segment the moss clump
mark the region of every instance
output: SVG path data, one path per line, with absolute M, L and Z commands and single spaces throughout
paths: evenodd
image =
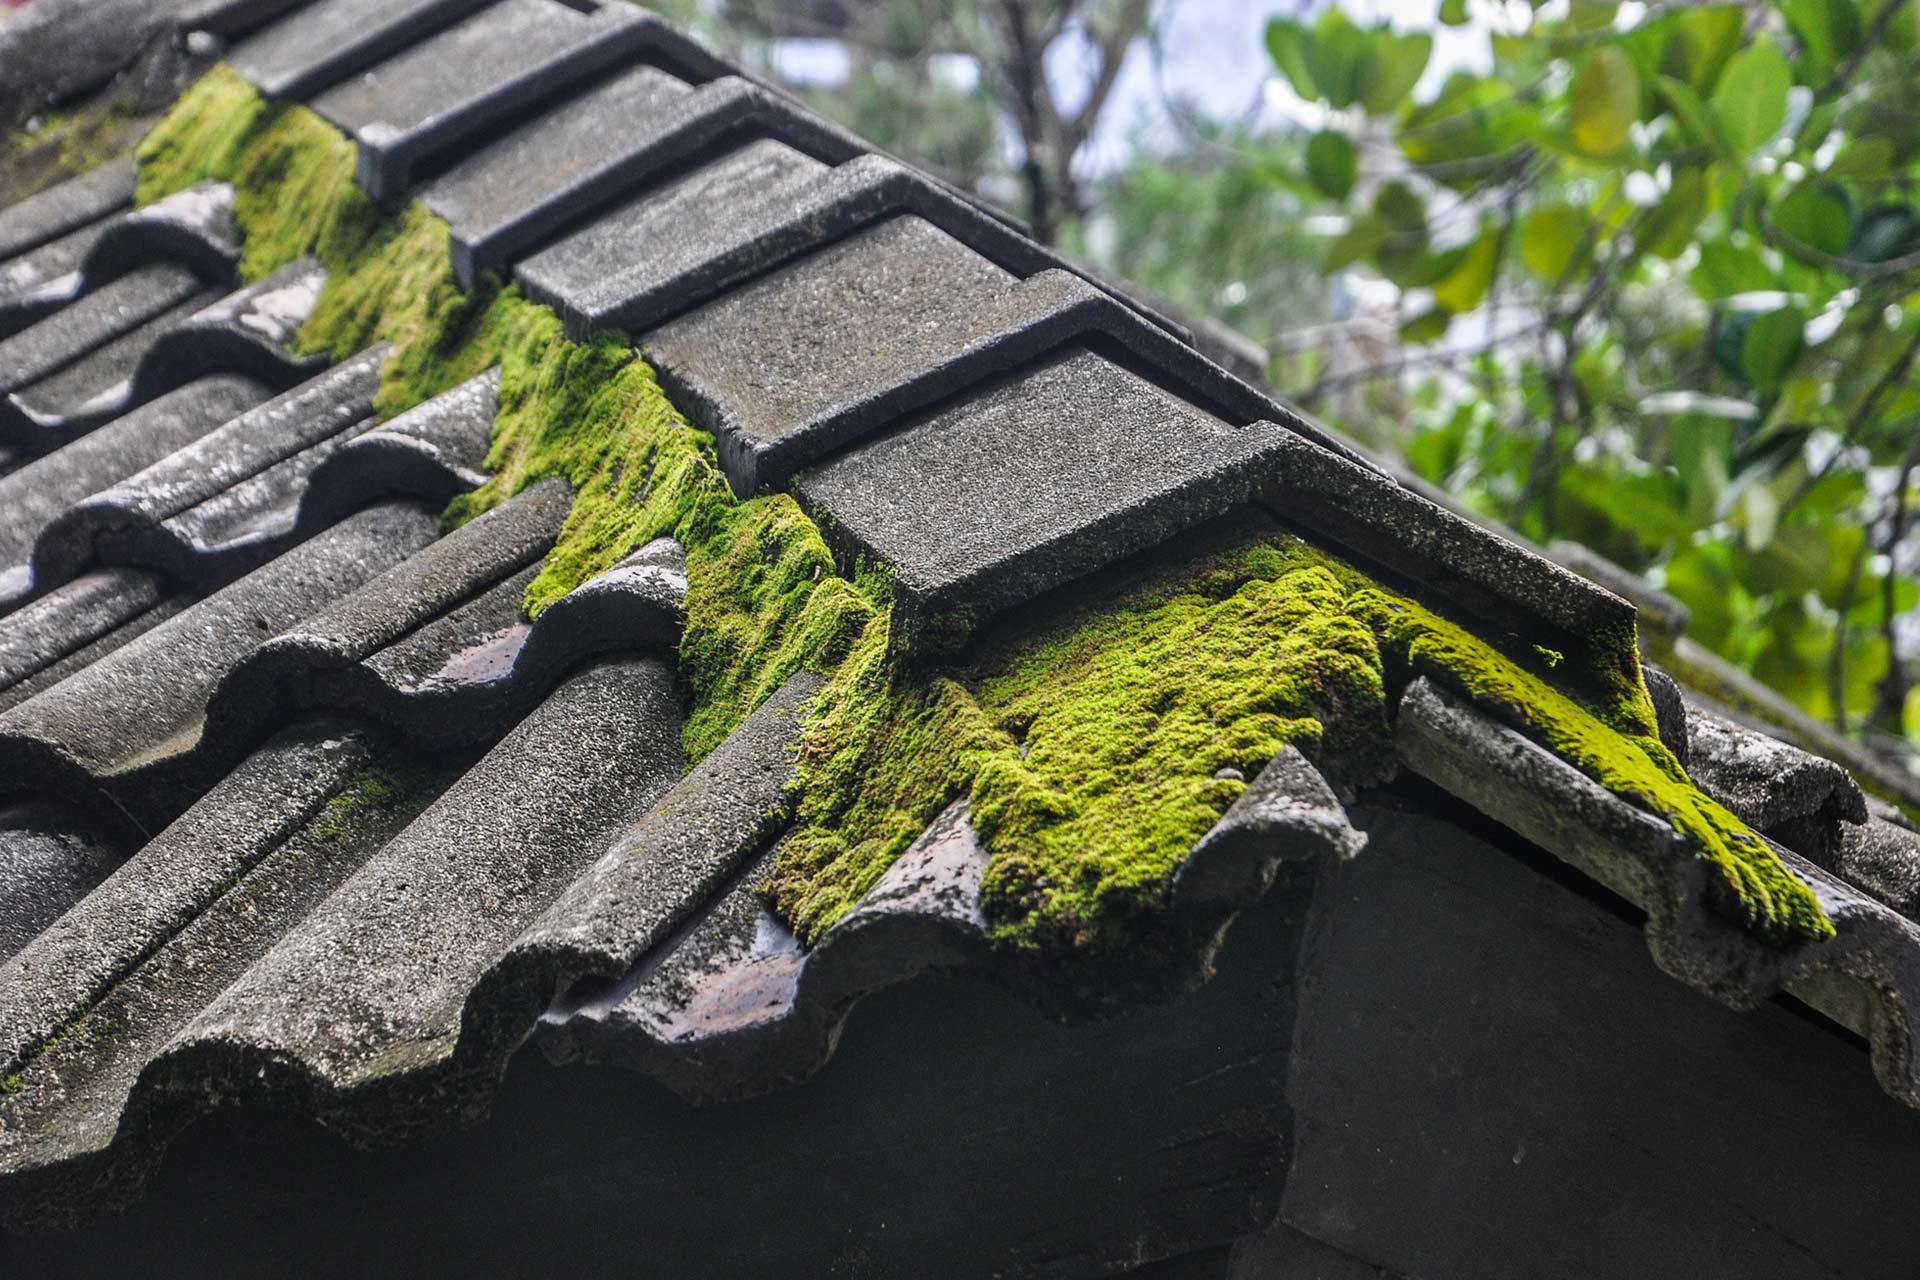
M 24 1081 L 19 1074 L 15 1073 L 6 1076 L 0 1080 L 0 1095 L 12 1096 L 22 1093 L 25 1087 Z
M 908 676 L 886 668 L 884 623 L 875 626 L 820 697 L 800 750 L 800 828 L 785 846 L 773 884 L 777 902 L 807 937 L 815 937 L 847 911 L 947 801 L 963 793 L 991 858 L 983 883 L 983 904 L 998 939 L 1012 945 L 1102 951 L 1133 941 L 1144 914 L 1161 902 L 1180 861 L 1246 787 L 1226 770 L 1251 778 L 1289 742 L 1307 751 L 1337 776 L 1359 779 L 1388 754 L 1381 659 L 1373 634 L 1346 609 L 1350 591 L 1335 564 L 1296 540 L 1219 552 L 1195 567 L 1164 571 L 1121 596 L 989 647 L 965 670 Z
M 385 214 L 355 183 L 352 141 L 303 106 L 272 104 L 237 74 L 222 65 L 197 81 L 138 149 L 137 202 L 145 204 L 206 180 L 233 185 L 235 217 L 245 239 L 240 275 L 251 282 L 303 256 L 314 255 L 329 271 L 323 292 L 297 340 L 301 350 L 343 358 L 382 340 L 396 347 L 384 368 L 376 409 L 383 418 L 401 412 L 502 361 L 530 324 L 527 304 L 492 280 L 463 294 L 451 274 L 446 225 L 416 202 Z
M 1354 600 L 1354 611 L 1375 629 L 1385 647 L 1415 673 L 1428 674 L 1466 694 L 1474 703 L 1541 743 L 1610 791 L 1631 800 L 1674 825 L 1714 867 L 1721 892 L 1718 905 L 1764 939 L 1777 943 L 1830 938 L 1835 932 L 1814 895 L 1744 823 L 1693 785 L 1680 763 L 1659 740 L 1653 726 L 1615 725 L 1477 636 L 1412 601 L 1375 590 L 1360 593 Z
M 683 735 L 689 760 L 700 760 L 791 675 L 807 665 L 824 669 L 837 663 L 876 611 L 878 591 L 841 579 L 819 530 L 786 494 L 737 502 L 719 466 L 711 435 L 692 428 L 665 397 L 652 368 L 616 333 L 585 343 L 566 342 L 551 311 L 516 301 L 533 339 L 511 345 L 503 365 L 499 412 L 488 462 L 493 479 L 451 505 L 448 518 L 456 523 L 480 514 L 541 479 L 558 475 L 573 485 L 576 497 L 556 545 L 526 593 L 530 617 L 653 538 L 672 535 L 687 549 L 689 587 L 680 666 L 694 697 Z
M 784 848 L 770 887 L 781 910 L 811 940 L 844 915 L 949 800 L 965 794 L 989 857 L 982 900 L 996 938 L 1009 945 L 1096 953 L 1136 943 L 1188 851 L 1246 788 L 1231 772 L 1250 778 L 1288 743 L 1304 751 L 1339 786 L 1363 785 L 1391 754 L 1386 714 L 1389 686 L 1420 672 L 1438 677 L 1611 789 L 1665 818 L 1699 847 L 1726 889 L 1722 905 L 1766 941 L 1781 943 L 1832 936 L 1816 899 L 1749 829 L 1695 788 L 1654 734 L 1645 694 L 1587 703 L 1513 657 L 1552 671 L 1566 660 L 1515 641 L 1508 653 L 1289 536 L 1267 536 L 1158 574 L 1119 597 L 1069 615 L 1042 631 L 991 642 L 968 667 L 934 674 L 894 671 L 884 662 L 887 618 L 878 619 L 818 699 L 799 754 L 799 828 Z
M 328 800 L 315 824 L 314 834 L 321 841 L 335 843 L 343 840 L 371 816 L 402 799 L 408 786 L 399 776 L 385 769 L 370 768 L 358 771 L 349 778 L 340 791 Z

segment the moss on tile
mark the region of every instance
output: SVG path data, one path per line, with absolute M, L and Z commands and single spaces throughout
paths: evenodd
M 416 202 L 382 213 L 352 183 L 352 145 L 304 107 L 271 105 L 224 68 L 203 79 L 139 151 L 143 202 L 210 178 L 233 183 L 250 279 L 310 252 L 329 268 L 327 285 L 299 341 L 339 357 L 390 340 L 377 408 L 388 417 L 498 363 L 503 375 L 487 484 L 449 507 L 450 523 L 471 519 L 548 476 L 567 479 L 576 502 L 525 603 L 531 616 L 656 536 L 673 535 L 687 548 L 689 587 L 680 668 L 691 690 L 686 752 L 696 762 L 799 668 L 829 673 L 800 746 L 798 822 L 769 884 L 778 908 L 811 940 L 841 918 L 948 801 L 965 794 L 990 857 L 982 898 L 996 937 L 1008 946 L 1099 955 L 1140 940 L 1183 858 L 1246 784 L 1283 745 L 1296 744 L 1340 785 L 1362 785 L 1392 757 L 1386 721 L 1394 685 L 1416 671 L 1435 675 L 1615 791 L 1664 816 L 1698 845 L 1727 887 L 1724 903 L 1759 936 L 1775 943 L 1831 935 L 1818 905 L 1757 837 L 1694 788 L 1659 743 L 1631 637 L 1599 637 L 1580 656 L 1480 638 L 1292 537 L 1269 535 L 1151 575 L 1115 596 L 980 646 L 969 660 L 930 671 L 890 659 L 889 583 L 877 569 L 841 576 L 817 525 L 785 494 L 737 501 L 720 471 L 711 438 L 685 422 L 623 334 L 570 343 L 552 313 L 490 280 L 462 295 L 450 275 L 446 227 Z
M 1659 739 L 1649 711 L 1645 725 L 1617 724 L 1626 712 L 1586 705 L 1479 637 L 1412 601 L 1376 589 L 1356 594 L 1352 609 L 1379 634 L 1383 646 L 1413 673 L 1430 675 L 1464 694 L 1478 706 L 1531 737 L 1611 791 L 1660 816 L 1689 839 L 1714 868 L 1723 892 L 1721 906 L 1762 938 L 1778 944 L 1832 937 L 1834 930 L 1811 890 L 1791 873 L 1767 845 L 1739 819 L 1694 786 L 1679 762 Z M 1557 663 L 1542 660 L 1549 671 Z
M 1016 947 L 1097 953 L 1137 943 L 1185 855 L 1245 789 L 1245 783 L 1287 743 L 1298 747 L 1340 787 L 1365 785 L 1390 756 L 1387 697 L 1415 674 L 1431 675 L 1549 748 L 1607 788 L 1668 820 L 1703 852 L 1725 889 L 1720 904 L 1766 942 L 1783 944 L 1832 936 L 1814 894 L 1740 821 L 1695 788 L 1640 714 L 1644 696 L 1585 700 L 1548 676 L 1567 676 L 1562 655 L 1519 642 L 1496 646 L 1292 537 L 1273 534 L 1152 576 L 1120 597 L 991 642 L 967 666 L 923 674 L 887 668 L 885 618 L 880 618 L 820 695 L 799 752 L 799 820 L 769 884 L 778 905 L 805 939 L 815 939 L 844 916 L 947 802 L 964 794 L 989 857 L 981 900 L 996 939 Z M 1617 685 L 1586 672 L 1586 686 Z
M 820 533 L 786 495 L 735 503 L 718 466 L 710 437 L 685 423 L 626 338 L 614 332 L 587 343 L 568 342 L 554 313 L 490 279 L 462 294 L 452 277 L 445 225 L 416 201 L 383 212 L 354 185 L 353 146 L 340 132 L 302 106 L 271 104 L 232 70 L 220 66 L 196 83 L 140 148 L 137 198 L 143 204 L 209 179 L 234 185 L 236 219 L 246 240 L 241 275 L 252 280 L 304 255 L 315 255 L 329 270 L 326 285 L 298 340 L 303 349 L 342 358 L 382 340 L 392 343 L 375 406 L 389 418 L 494 366 L 502 367 L 500 406 L 489 463 L 493 481 L 449 507 L 449 523 L 471 519 L 546 477 L 565 477 L 576 489 L 573 509 L 526 602 L 529 617 L 656 536 L 673 535 L 688 548 L 689 616 L 680 665 L 694 694 L 685 732 L 689 759 L 698 761 L 796 669 L 836 662 L 876 608 L 870 593 L 839 577 Z

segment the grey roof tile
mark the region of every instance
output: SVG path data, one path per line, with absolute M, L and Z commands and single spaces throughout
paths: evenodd
M 74 178 L 36 194 L 0 212 L 0 259 L 13 258 L 132 205 L 135 173 L 131 154 L 108 162 Z
M 609 652 L 673 653 L 679 638 L 685 590 L 684 552 L 670 539 L 657 540 L 571 593 L 529 625 L 521 612 L 524 595 L 569 508 L 570 495 L 563 482 L 548 481 L 448 536 L 300 625 L 264 644 L 224 681 L 209 710 L 210 732 L 230 718 L 242 724 L 258 719 L 262 708 L 313 707 L 352 712 L 397 729 L 412 747 L 440 751 L 483 745 L 505 724 L 525 714 L 571 669 L 587 658 Z
M 1332 788 L 1300 751 L 1290 743 L 1260 772 L 1182 864 L 1172 884 L 1174 903 L 1183 906 L 1209 903 L 1233 906 L 1248 905 L 1266 894 L 1283 864 L 1308 862 L 1318 858 L 1344 859 L 1356 856 L 1365 848 L 1367 837 L 1353 827 Z
M 110 840 L 91 832 L 74 812 L 44 803 L 26 802 L 0 806 L 0 973 L 8 960 L 28 945 L 122 861 L 125 852 Z M 38 974 L 17 986 L 22 991 L 36 991 Z
M 164 594 L 150 606 L 122 603 L 117 611 L 104 615 L 105 630 L 92 631 L 90 627 L 77 627 L 66 615 L 67 599 L 50 604 L 44 619 L 33 617 L 33 605 L 0 620 L 0 632 L 9 637 L 5 642 L 12 648 L 22 635 L 28 640 L 21 648 L 30 660 L 19 669 L 27 674 L 8 673 L 12 683 L 0 691 L 0 712 L 10 709 L 87 667 L 195 603 L 196 597 L 189 593 Z M 140 586 L 125 597 L 136 602 L 148 593 Z M 77 593 L 89 590 L 78 581 L 71 585 Z M 139 575 L 145 571 L 121 570 L 112 572 Z M 62 594 L 57 590 L 49 600 Z
M 150 828 L 176 815 L 192 798 L 189 779 L 210 782 L 248 743 L 239 735 L 209 743 L 202 734 L 204 711 L 219 681 L 261 642 L 430 543 L 438 530 L 435 514 L 410 503 L 384 503 L 349 518 L 154 628 L 66 679 L 0 715 L 0 777 L 11 790 L 30 788 L 85 798 L 103 795 L 137 827 Z
M 1196 404 L 1235 424 L 1274 421 L 1326 448 L 1337 443 L 1270 397 L 1209 362 L 1183 341 L 1077 275 L 1051 267 L 1021 281 L 914 215 L 888 220 L 761 278 L 648 335 L 646 345 L 686 413 L 717 435 L 722 461 L 738 493 L 781 486 L 799 469 L 872 432 L 1078 341 L 1114 350 Z
M 141 848 L 94 890 L 0 969 L 0 1068 L 16 1071 L 32 1048 L 73 1020 L 168 941 L 256 864 L 309 820 L 356 773 L 373 763 L 377 739 L 344 723 L 321 721 L 286 730 L 244 760 L 203 798 Z
M 826 520 L 847 553 L 880 559 L 895 568 L 896 642 L 936 649 L 960 643 L 983 619 L 1253 500 L 1275 465 L 1278 441 L 1297 438 L 1274 424 L 1229 425 L 1098 354 L 1073 347 L 800 476 L 795 491 Z
M 617 830 L 666 791 L 680 771 L 678 704 L 670 670 L 643 658 L 591 666 L 563 685 L 189 1026 L 172 1047 L 180 1068 L 251 1089 L 262 1070 L 305 1096 L 316 1114 L 336 1127 L 368 1137 L 446 1121 L 474 1104 L 458 1095 L 488 1090 L 504 1054 L 519 1042 L 526 1025 L 468 997 L 520 931 L 553 901 Z M 404 1074 L 410 1095 L 382 1108 L 378 1086 Z M 441 1114 L 424 1116 L 411 1103 L 438 1086 Z M 529 1020 L 553 993 L 535 991 L 530 1008 L 509 1010 Z
M 159 947 L 119 974 L 111 987 L 94 993 L 56 1042 L 43 1041 L 19 1073 L 25 1086 L 16 1097 L 0 1099 L 0 1169 L 8 1173 L 8 1210 L 48 1225 L 67 1223 L 101 1203 L 124 1198 L 170 1137 L 197 1111 L 216 1101 L 201 1079 L 152 1069 L 191 1020 L 292 930 L 445 785 L 446 775 L 379 752 L 371 755 L 372 768 L 405 769 L 404 791 L 380 804 L 367 804 L 355 793 L 368 743 L 352 726 L 322 723 L 297 728 L 261 749 L 233 781 L 201 801 L 205 820 L 195 824 L 223 846 L 199 855 L 240 869 L 237 878 L 175 933 L 159 938 Z M 274 842 L 236 824 L 270 807 L 275 788 L 295 796 L 309 813 L 303 821 L 284 811 L 262 815 L 293 820 L 293 831 Z M 205 863 L 180 869 L 181 889 L 196 890 Z M 334 802 L 353 802 L 345 818 Z M 99 974 L 98 968 L 78 971 L 82 979 Z
M 0 442 L 16 446 L 28 457 L 45 455 L 130 407 L 123 392 L 155 346 L 176 326 L 217 296 L 214 289 L 196 289 L 180 301 L 133 328 L 90 349 L 61 369 L 0 400 Z M 87 305 L 87 298 L 41 323 L 48 326 Z
M 510 120 L 572 81 L 593 75 L 633 52 L 646 25 L 639 11 L 625 3 L 584 8 L 554 0 L 499 0 L 312 99 L 311 108 L 358 139 L 358 182 L 378 201 L 404 193 L 422 166 Z
M 349 440 L 343 448 L 327 457 L 309 478 L 300 519 L 310 527 L 320 527 L 375 496 L 409 496 L 440 505 L 486 481 L 485 459 L 490 445 L 500 373 L 496 367 Z
M 9 397 L 8 407 L 17 416 L 16 437 L 36 448 L 50 447 L 91 430 L 172 389 L 206 374 L 225 372 L 247 373 L 280 391 L 325 367 L 325 358 L 299 355 L 294 349 L 296 334 L 317 300 L 326 276 L 316 261 L 304 258 L 222 298 L 199 294 L 200 306 L 175 311 L 59 374 Z
M 1754 829 L 1769 835 L 1820 863 L 1829 867 L 1841 841 L 1841 825 L 1858 826 L 1869 818 L 1864 793 L 1842 767 L 1744 727 L 1697 704 L 1687 708 L 1688 749 L 1687 768 L 1696 784 Z
M 1415 681 L 1402 698 L 1396 721 L 1396 750 L 1409 767 L 1581 870 L 1646 912 L 1648 944 L 1657 963 L 1671 975 L 1735 1007 L 1749 1007 L 1785 989 L 1870 1040 L 1874 1069 L 1884 1089 L 1914 1106 L 1920 1102 L 1920 969 L 1920 925 L 1792 851 L 1775 845 L 1774 851 L 1795 876 L 1811 886 L 1838 935 L 1819 946 L 1763 947 L 1707 901 L 1715 885 L 1706 862 L 1670 824 L 1614 795 L 1550 752 L 1423 679 Z
M 369 424 L 384 346 L 351 359 L 268 402 L 248 410 L 124 480 L 75 505 L 45 527 L 36 541 L 32 561 L 36 583 L 55 584 L 111 550 L 126 558 L 140 554 L 143 542 L 169 545 L 165 534 L 153 534 L 163 523 L 356 428 Z M 169 566 L 181 572 L 184 562 L 176 555 Z M 270 486 L 262 496 L 273 497 Z
M 84 283 L 80 268 L 88 250 L 104 231 L 108 218 L 84 225 L 38 248 L 8 259 L 0 259 L 0 338 L 4 338 L 53 313 L 83 291 Z
M 620 977 L 693 917 L 756 856 L 792 817 L 793 743 L 797 738 L 806 701 L 821 687 L 818 676 L 797 674 L 647 812 L 603 846 L 603 854 L 582 867 L 577 878 L 526 931 L 503 960 L 499 981 L 512 986 L 515 972 L 567 974 L 567 984 L 585 976 Z
M 645 64 L 625 71 L 514 131 L 431 183 L 422 194 L 427 206 L 449 221 L 455 274 L 467 285 L 482 271 L 504 266 L 609 199 L 675 167 L 709 153 L 720 140 L 753 130 L 824 162 L 839 163 L 867 150 L 856 137 L 808 112 L 780 94 L 738 76 L 727 76 L 693 88 L 667 72 Z
M 238 375 L 213 375 L 166 394 L 62 448 L 0 478 L 0 564 L 25 564 L 43 527 L 74 504 L 143 470 L 269 397 L 265 385 Z
M 212 285 L 232 282 L 241 252 L 239 231 L 233 215 L 234 194 L 229 184 L 204 181 L 107 220 L 79 268 L 82 290 L 94 288 L 134 268 L 160 263 L 186 266 Z
M 127 274 L 0 343 L 0 394 L 10 395 L 70 365 L 96 349 L 202 295 L 206 287 L 190 269 L 171 265 L 152 265 Z
M 162 602 L 166 595 L 161 577 L 149 571 L 126 567 L 97 570 L 83 574 L 31 604 L 0 619 L 0 698 L 13 692 L 18 685 L 146 613 Z
M 779 484 L 800 467 L 934 397 L 935 392 L 905 400 L 888 394 L 932 366 L 944 365 L 989 326 L 1001 301 L 1019 279 L 916 216 L 889 219 L 782 268 L 649 333 L 645 345 L 679 406 L 704 428 L 714 432 L 729 476 L 742 494 Z
M 575 332 L 626 325 L 643 310 L 655 314 L 672 304 L 663 296 L 706 267 L 721 233 L 737 252 L 752 254 L 765 232 L 782 218 L 809 180 L 827 171 L 820 162 L 772 139 L 759 139 L 616 208 L 520 264 L 515 275 L 531 298 L 553 305 Z
M 519 264 L 515 275 L 529 295 L 554 307 L 575 335 L 615 327 L 640 332 L 798 256 L 895 214 L 915 213 L 992 261 L 1021 277 L 1064 266 L 1064 261 L 935 182 L 887 157 L 869 153 L 830 168 L 772 139 L 759 139 L 603 216 L 566 239 Z M 1122 301 L 1183 339 L 1185 332 L 1130 298 Z M 725 222 L 714 219 L 719 208 L 727 211 Z
M 306 98 L 406 48 L 433 31 L 483 7 L 489 0 L 323 0 L 303 7 L 235 46 L 227 55 L 231 65 L 267 95 L 277 98 Z
M 709 898 L 709 905 L 618 983 L 584 984 L 543 1014 L 535 1035 L 541 1048 L 554 1062 L 607 1061 L 643 1072 L 695 1102 L 711 1102 L 755 1095 L 805 1079 L 826 1064 L 852 1006 L 880 989 L 933 970 L 967 967 L 1019 985 L 1018 965 L 992 949 L 978 895 L 988 859 L 962 799 L 944 809 L 848 914 L 811 948 L 805 948 L 768 908 L 757 886 L 771 870 L 776 851 L 762 853 Z

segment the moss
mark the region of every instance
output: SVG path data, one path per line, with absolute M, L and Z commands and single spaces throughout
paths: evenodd
M 690 587 L 682 666 L 694 698 L 685 733 L 690 758 L 698 760 L 796 669 L 836 662 L 874 613 L 873 593 L 839 578 L 820 533 L 785 495 L 736 503 L 717 464 L 710 437 L 691 428 L 668 402 L 650 368 L 618 333 L 583 344 L 566 341 L 554 313 L 489 280 L 464 295 L 452 281 L 446 226 L 415 201 L 384 216 L 354 185 L 352 145 L 305 107 L 271 105 L 234 72 L 220 67 L 198 82 L 139 150 L 138 200 L 147 202 L 207 179 L 230 182 L 246 247 L 241 274 L 251 280 L 308 253 L 328 267 L 328 281 L 298 342 L 339 359 L 381 340 L 395 345 L 384 366 L 376 410 L 388 418 L 497 364 L 503 369 L 500 406 L 489 463 L 493 481 L 448 509 L 454 525 L 488 510 L 541 479 L 559 475 L 574 485 L 575 502 L 558 542 L 526 596 L 530 617 L 655 536 L 674 535 L 688 550 Z
M 1187 852 L 1246 788 L 1228 769 L 1250 778 L 1286 744 L 1296 745 L 1341 787 L 1363 785 L 1391 754 L 1386 715 L 1389 688 L 1420 672 L 1438 677 L 1616 792 L 1665 818 L 1698 846 L 1716 871 L 1723 906 L 1765 940 L 1780 943 L 1832 935 L 1815 898 L 1749 829 L 1695 788 L 1653 733 L 1645 694 L 1585 702 L 1545 677 L 1567 659 L 1517 642 L 1511 647 L 1540 670 L 1291 537 L 1266 537 L 1155 575 L 1122 596 L 989 646 L 963 669 L 913 675 L 886 667 L 886 618 L 878 619 L 819 698 L 799 751 L 799 829 L 785 845 L 769 888 L 803 937 L 814 940 L 850 909 L 948 801 L 964 794 L 989 857 L 981 901 L 997 940 L 1016 947 L 1100 953 L 1138 944 Z
M 408 781 L 385 769 L 371 768 L 358 771 L 349 778 L 340 791 L 329 799 L 316 820 L 313 834 L 322 841 L 334 844 L 344 839 L 374 815 L 402 801 L 409 790 Z
M 416 202 L 383 215 L 354 186 L 352 145 L 304 107 L 271 105 L 231 72 L 219 69 L 201 81 L 139 151 L 142 202 L 209 178 L 233 183 L 249 279 L 310 253 L 327 265 L 329 279 L 299 342 L 337 357 L 389 340 L 377 409 L 390 416 L 498 363 L 503 375 L 486 485 L 448 508 L 449 524 L 475 517 L 546 477 L 565 478 L 576 496 L 557 542 L 525 596 L 530 617 L 652 538 L 670 534 L 687 547 L 689 586 L 680 668 L 688 683 L 687 757 L 696 762 L 797 669 L 830 672 L 800 745 L 798 823 L 769 884 L 779 908 L 811 939 L 840 919 L 949 800 L 965 794 L 990 856 L 982 898 L 996 937 L 1009 946 L 1102 954 L 1140 941 L 1188 849 L 1244 790 L 1244 781 L 1291 742 L 1343 786 L 1359 786 L 1391 755 L 1386 733 L 1390 686 L 1415 670 L 1434 674 L 1688 835 L 1720 875 L 1729 910 L 1770 941 L 1830 934 L 1817 904 L 1755 835 L 1694 789 L 1654 736 L 1655 719 L 1630 634 L 1587 637 L 1571 655 L 1518 642 L 1496 647 L 1292 538 L 1266 536 L 1161 572 L 1036 631 L 1010 632 L 945 670 L 903 669 L 888 654 L 893 621 L 885 575 L 866 569 L 841 577 L 817 525 L 785 494 L 738 502 L 720 472 L 711 437 L 687 424 L 623 334 L 570 343 L 552 313 L 491 280 L 463 295 L 451 280 L 446 227 Z
M 17 1095 L 24 1091 L 25 1085 L 22 1077 L 15 1072 L 0 1079 L 0 1095 L 12 1096 Z
M 1359 778 L 1387 754 L 1384 685 L 1375 638 L 1344 609 L 1348 593 L 1329 560 L 1297 541 L 1232 549 L 1190 568 L 1156 574 L 1121 597 L 989 647 L 963 670 L 910 676 L 886 669 L 884 623 L 871 629 L 856 656 L 823 691 L 801 746 L 799 830 L 785 845 L 773 884 L 776 900 L 805 937 L 815 937 L 845 913 L 946 802 L 963 793 L 991 858 L 982 885 L 983 907 L 1000 941 L 1023 947 L 1103 951 L 1136 939 L 1142 915 L 1161 903 L 1180 860 L 1246 788 L 1226 770 L 1251 778 L 1289 742 L 1309 751 L 1333 773 Z
M 1794 876 L 1765 843 L 1740 820 L 1694 786 L 1650 724 L 1637 730 L 1606 723 L 1605 712 L 1581 703 L 1479 637 L 1414 602 L 1376 590 L 1357 595 L 1354 610 L 1373 626 L 1387 648 L 1413 672 L 1431 675 L 1468 696 L 1476 704 L 1543 744 L 1613 793 L 1633 801 L 1667 821 L 1690 840 L 1715 869 L 1719 906 L 1763 938 L 1776 943 L 1830 938 L 1835 933 L 1811 889 Z
M 206 180 L 233 185 L 235 218 L 245 240 L 240 276 L 253 281 L 303 256 L 313 255 L 328 269 L 327 283 L 297 341 L 302 350 L 343 358 L 383 340 L 396 344 L 384 368 L 376 411 L 388 418 L 498 363 L 530 324 L 527 305 L 493 281 L 463 294 L 452 276 L 445 225 L 417 202 L 386 214 L 354 183 L 354 149 L 349 139 L 303 106 L 271 104 L 236 73 L 222 65 L 200 79 L 139 147 L 136 201 L 142 205 Z

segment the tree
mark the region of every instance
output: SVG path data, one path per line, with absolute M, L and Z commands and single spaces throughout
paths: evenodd
M 798 4 L 769 0 L 728 0 L 723 13 L 735 27 L 778 38 L 825 38 L 844 45 L 855 68 L 843 89 L 815 94 L 822 107 L 890 150 L 916 158 L 960 185 L 977 186 L 1005 162 L 999 126 L 1004 119 L 1019 147 L 1011 163 L 1023 190 L 1026 215 L 1038 240 L 1052 244 L 1065 225 L 1085 214 L 1087 203 L 1076 159 L 1096 127 L 1131 48 L 1149 24 L 1151 0 L 819 0 Z M 944 81 L 929 71 L 932 60 L 942 55 L 968 60 L 977 75 L 972 85 Z M 1072 45 L 1081 53 L 1077 75 L 1063 76 L 1058 52 Z
M 1318 269 L 1329 277 L 1360 270 L 1396 285 L 1400 350 L 1358 369 L 1291 360 L 1279 379 L 1313 405 L 1352 385 L 1380 381 L 1413 395 L 1407 420 L 1347 421 L 1351 430 L 1397 448 L 1426 476 L 1538 539 L 1575 538 L 1660 582 L 1693 610 L 1692 634 L 1837 727 L 1897 733 L 1915 720 L 1902 618 L 1914 608 L 1915 471 L 1920 469 L 1920 221 L 1913 190 L 1920 150 L 1920 46 L 1909 0 L 1830 0 L 1631 6 L 1576 0 L 1564 15 L 1491 36 L 1491 69 L 1454 72 L 1434 95 L 1415 100 L 1432 39 L 1354 23 L 1335 7 L 1310 22 L 1276 17 L 1266 33 L 1278 75 L 1327 118 L 1284 165 L 1256 166 L 1341 227 L 1323 242 Z M 1465 21 L 1464 0 L 1446 0 L 1442 21 Z

